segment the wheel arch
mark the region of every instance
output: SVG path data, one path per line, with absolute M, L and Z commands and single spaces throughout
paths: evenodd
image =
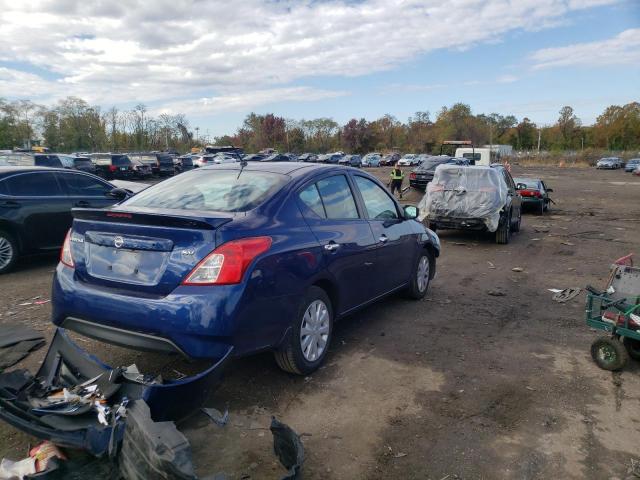
M 22 238 L 20 231 L 18 227 L 12 223 L 5 220 L 0 219 L 0 230 L 4 231 L 11 235 L 17 242 L 18 246 L 19 253 L 22 253 L 24 250 L 24 246 Z

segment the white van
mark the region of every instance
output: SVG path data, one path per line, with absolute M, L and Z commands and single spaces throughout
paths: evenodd
M 455 157 L 468 159 L 471 165 L 486 166 L 490 166 L 492 162 L 491 152 L 491 148 L 470 148 L 467 147 L 463 148 L 457 148 L 455 152 Z

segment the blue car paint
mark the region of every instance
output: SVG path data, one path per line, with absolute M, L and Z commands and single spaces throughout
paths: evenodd
M 88 248 L 88 242 L 71 242 L 74 258 L 78 259 L 74 270 L 60 263 L 54 278 L 52 299 L 54 324 L 63 325 L 68 317 L 170 340 L 187 357 L 218 359 L 233 345 L 235 355 L 243 355 L 266 349 L 276 348 L 282 342 L 299 307 L 299 299 L 311 285 L 321 283 L 328 289 L 338 318 L 406 285 L 418 251 L 426 246 L 437 258 L 440 246 L 436 236 L 414 220 L 399 221 L 389 225 L 382 221 L 364 219 L 363 204 L 354 183 L 353 175 L 361 175 L 384 187 L 376 178 L 353 168 L 302 163 L 256 164 L 244 168 L 285 174 L 290 177 L 288 183 L 254 210 L 244 213 L 181 212 L 186 217 L 193 215 L 219 227 L 212 230 L 177 228 L 75 219 L 72 230 L 80 238 L 94 232 L 131 237 L 171 239 L 174 250 L 162 252 L 167 269 L 155 286 L 150 282 L 125 285 L 107 278 L 96 278 L 88 273 L 83 253 Z M 256 258 L 238 285 L 187 286 L 179 284 L 196 264 L 218 246 L 231 240 L 253 236 L 270 236 L 273 241 L 269 251 Z M 324 177 L 338 174 L 346 175 L 357 202 L 361 220 L 314 222 L 303 216 L 297 194 L 303 187 Z M 341 244 L 340 253 L 332 254 L 322 248 L 331 239 Z M 137 212 L 144 209 L 128 208 L 126 201 L 108 210 L 112 212 Z M 239 166 L 223 165 L 204 168 L 239 170 Z M 184 247 L 193 248 L 193 255 L 181 255 Z M 385 245 L 378 240 L 384 233 L 389 238 Z M 407 279 L 400 283 L 399 276 L 405 273 Z

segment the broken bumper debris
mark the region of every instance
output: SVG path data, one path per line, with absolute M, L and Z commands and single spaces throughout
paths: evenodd
M 135 368 L 112 368 L 88 353 L 72 342 L 63 329 L 57 329 L 48 352 L 39 370 L 35 376 L 24 370 L 0 374 L 0 419 L 29 434 L 50 441 L 59 446 L 83 449 L 97 456 L 113 452 L 122 440 L 125 428 L 125 418 L 129 401 L 144 400 L 148 406 L 153 422 L 161 422 L 181 419 L 200 408 L 209 396 L 221 383 L 222 374 L 230 358 L 233 347 L 229 348 L 225 355 L 204 371 L 196 375 L 178 380 L 163 381 L 140 374 Z

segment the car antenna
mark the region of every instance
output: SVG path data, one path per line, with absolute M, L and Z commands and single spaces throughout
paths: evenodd
M 240 160 L 240 165 L 241 167 L 237 177 L 237 181 L 238 180 L 245 166 L 247 166 L 247 161 L 243 159 Z

